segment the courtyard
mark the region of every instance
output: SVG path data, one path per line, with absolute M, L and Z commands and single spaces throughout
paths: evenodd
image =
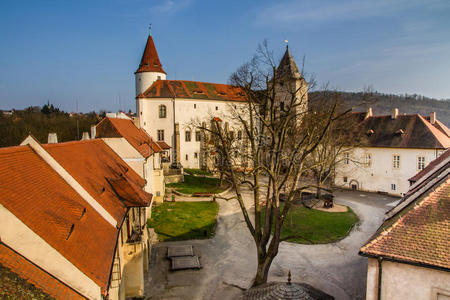
M 238 299 L 244 290 L 250 286 L 256 269 L 256 248 L 244 222 L 237 201 L 218 200 L 219 206 L 216 234 L 212 239 L 157 243 L 154 247 L 145 285 L 145 298 L 156 299 Z M 284 242 L 280 246 L 280 250 L 272 265 L 269 275 L 269 281 L 286 281 L 289 269 L 294 281 L 307 283 L 339 299 L 364 299 L 367 264 L 367 259 L 358 255 L 359 248 L 376 230 L 382 222 L 385 211 L 391 208 L 398 199 L 387 196 L 354 191 L 335 191 L 335 203 L 349 206 L 359 216 L 359 223 L 355 226 L 347 237 L 335 243 L 316 245 L 306 245 Z M 166 246 L 171 245 L 184 245 L 193 244 L 195 254 L 199 256 L 203 269 L 169 272 L 169 262 L 166 258 Z M 246 206 L 251 209 L 251 195 L 247 191 Z

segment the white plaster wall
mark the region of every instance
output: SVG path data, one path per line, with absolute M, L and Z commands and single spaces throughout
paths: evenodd
M 3 242 L 28 259 L 72 288 L 90 299 L 101 299 L 101 288 L 50 245 L 28 227 L 24 223 L 8 210 L 0 204 L 0 236 Z
M 448 272 L 405 264 L 386 261 L 382 261 L 382 268 L 381 299 L 428 299 L 432 300 L 437 299 L 437 295 L 438 291 L 450 298 L 450 273 Z M 368 281 L 366 300 L 377 299 L 377 292 L 378 270 L 377 272 L 378 265 L 375 259 L 369 258 L 368 274 L 367 283 Z M 369 282 L 371 284 L 369 289 Z
M 180 124 L 180 161 L 184 168 L 200 168 L 200 142 L 195 140 L 195 129 L 192 125 L 193 121 L 198 124 L 202 122 L 209 122 L 211 118 L 216 116 L 226 121 L 231 109 L 230 105 L 246 105 L 240 102 L 196 99 L 181 99 L 177 98 L 175 105 L 175 114 L 176 122 Z M 138 99 L 138 109 L 140 116 L 140 124 L 149 134 L 153 138 L 157 141 L 157 130 L 163 129 L 165 137 L 164 141 L 173 148 L 173 104 L 172 99 L 166 98 L 154 99 Z M 159 105 L 166 105 L 167 111 L 167 118 L 159 118 Z M 185 134 L 186 130 L 191 130 L 191 142 L 185 142 Z M 171 160 L 174 154 L 171 151 Z M 196 159 L 194 153 L 198 153 Z M 188 154 L 188 159 L 185 158 Z
M 419 156 L 425 156 L 425 166 L 437 157 L 435 149 L 420 149 L 398 148 L 382 148 L 368 147 L 364 148 L 355 148 L 350 155 L 350 159 L 357 162 L 351 162 L 347 165 L 342 162 L 336 167 L 335 185 L 350 188 L 352 180 L 357 180 L 360 190 L 375 192 L 380 191 L 389 193 L 395 195 L 400 195 L 407 192 L 409 188 L 409 184 L 408 179 L 420 171 L 417 164 Z M 370 167 L 365 167 L 361 164 L 366 153 L 370 153 L 372 157 L 372 162 Z M 393 154 L 400 155 L 400 168 L 397 169 L 393 168 Z M 391 184 L 396 184 L 396 190 L 391 190 Z M 347 177 L 347 183 L 344 182 L 344 177 Z
M 165 80 L 166 78 L 166 74 L 157 72 L 143 72 L 139 73 L 136 73 L 135 76 L 136 96 L 146 91 L 153 83 L 153 82 L 157 80 L 159 75 L 161 80 Z

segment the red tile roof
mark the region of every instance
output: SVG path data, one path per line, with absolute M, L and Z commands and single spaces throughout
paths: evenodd
M 54 171 L 47 163 L 28 146 L 0 148 L 0 203 L 39 236 L 97 284 L 105 291 L 108 285 L 110 271 L 114 255 L 115 245 L 119 229 L 113 227 Z M 92 178 L 92 182 L 82 182 L 87 190 L 87 184 L 96 187 L 95 176 L 87 176 L 86 173 L 91 173 L 101 177 L 95 169 L 100 166 L 91 163 L 87 169 L 83 160 L 87 153 L 82 152 L 67 153 L 68 159 L 73 161 L 79 171 L 87 177 Z M 118 199 L 112 205 L 118 207 L 120 211 L 116 213 L 116 217 L 123 218 L 126 211 L 119 207 Z M 89 154 L 100 159 L 105 158 L 94 151 Z
M 17 274 L 20 278 L 25 280 L 55 299 L 87 299 L 74 290 L 39 267 L 34 264 L 18 253 L 4 244 L 0 242 L 0 264 Z M 25 287 L 20 287 L 21 291 Z
M 121 224 L 128 206 L 148 206 L 151 200 L 152 195 L 143 191 L 146 181 L 131 168 L 108 146 L 100 139 L 91 140 L 42 145 L 44 149 L 66 169 L 83 187 L 96 200 L 115 218 L 118 224 Z M 111 185 L 111 179 L 122 179 L 133 184 L 133 188 L 140 189 L 134 194 L 129 194 L 133 198 L 123 199 L 117 199 L 118 192 L 117 187 Z
M 166 73 L 163 69 L 161 64 L 151 35 L 149 35 L 148 38 L 146 45 L 139 67 L 135 73 L 146 72 L 158 72 L 166 74 Z
M 166 142 L 162 141 L 157 141 L 156 143 L 158 144 L 161 149 L 166 150 L 171 148 Z
M 434 126 L 423 117 L 417 114 L 411 115 L 399 115 L 393 120 L 390 115 L 376 116 L 365 118 L 366 113 L 349 113 L 348 120 L 355 123 L 355 130 L 354 135 L 360 139 L 360 144 L 364 146 L 373 147 L 411 148 L 445 149 L 450 147 L 450 137 L 443 132 L 448 129 L 440 122 L 434 124 L 441 124 L 442 130 Z M 374 132 L 368 136 L 367 132 Z
M 430 163 L 433 167 L 423 172 L 424 180 L 413 185 L 398 205 L 386 213 L 386 219 L 377 232 L 360 250 L 362 254 L 375 257 L 379 256 L 402 262 L 406 262 L 450 270 L 450 161 L 441 157 Z
M 424 169 L 419 172 L 409 179 L 408 180 L 412 183 L 417 182 L 417 181 L 428 173 L 439 164 L 445 160 L 450 157 L 450 149 L 449 149 L 446 151 L 437 158 L 429 163 Z
M 233 101 L 237 101 L 242 102 L 247 100 L 245 92 L 241 88 L 230 85 L 192 81 L 172 80 L 157 80 L 143 93 L 137 96 L 140 98 L 179 98 L 212 100 Z
M 126 139 L 143 157 L 147 158 L 154 153 L 163 151 L 155 143 L 147 133 L 144 129 L 140 128 L 140 129 L 135 126 L 132 120 L 116 118 L 112 118 L 106 117 L 96 126 L 96 137 L 103 138 L 109 138 L 122 137 Z

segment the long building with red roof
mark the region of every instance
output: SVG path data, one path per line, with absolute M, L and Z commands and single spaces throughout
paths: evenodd
M 134 171 L 108 146 L 101 139 L 42 145 L 30 135 L 19 147 L 0 148 L 0 264 L 23 280 L 33 285 L 55 299 L 123 299 L 127 297 L 142 296 L 145 270 L 148 264 L 145 209 L 151 204 L 152 195 L 144 191 L 145 180 Z M 126 273 L 124 267 L 127 263 Z

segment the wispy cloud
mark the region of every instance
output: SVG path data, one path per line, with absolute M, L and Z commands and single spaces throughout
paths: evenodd
M 160 1 L 162 2 L 153 8 L 160 13 L 174 13 L 179 11 L 185 8 L 191 4 L 193 0 L 163 0 L 165 1 Z
M 450 2 L 443 0 L 431 0 L 427 1 L 417 0 L 398 0 L 394 1 L 388 0 L 381 0 L 377 1 L 369 0 L 358 0 L 342 1 L 320 0 L 315 1 L 307 0 L 301 1 L 295 0 L 292 0 L 263 8 L 258 12 L 256 20 L 258 24 L 272 25 L 272 22 L 281 23 L 292 23 L 301 22 L 305 24 L 312 22 L 327 22 L 358 19 L 370 17 L 383 16 L 391 15 L 399 11 L 412 8 L 423 7 L 425 9 L 450 8 Z

